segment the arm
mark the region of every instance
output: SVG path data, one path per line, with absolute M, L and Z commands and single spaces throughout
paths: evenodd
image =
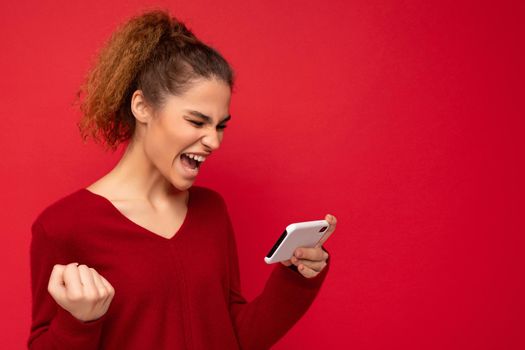
M 27 341 L 28 349 L 40 350 L 57 349 L 65 349 L 86 350 L 97 349 L 100 337 L 104 316 L 94 321 L 84 322 L 77 319 L 57 304 L 48 291 L 49 278 L 55 264 L 63 263 L 64 257 L 60 255 L 56 240 L 51 239 L 37 219 L 32 226 L 32 235 L 30 249 L 31 285 L 32 301 L 32 319 L 29 337 Z
M 228 216 L 230 271 L 230 311 L 233 323 L 241 349 L 268 349 L 274 344 L 305 314 L 317 295 L 330 267 L 329 258 L 325 267 L 318 275 L 312 278 L 306 278 L 299 273 L 294 265 L 287 267 L 280 263 L 274 264 L 273 270 L 265 285 L 262 293 L 251 302 L 247 302 L 241 292 L 238 256 L 235 238 L 232 226 Z

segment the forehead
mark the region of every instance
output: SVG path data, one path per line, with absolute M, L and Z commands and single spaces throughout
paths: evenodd
M 166 101 L 166 108 L 179 110 L 186 109 L 193 109 L 205 114 L 211 115 L 220 114 L 219 117 L 228 112 L 231 96 L 230 86 L 226 83 L 215 79 L 200 79 L 192 82 L 189 89 L 180 95 L 169 95 Z

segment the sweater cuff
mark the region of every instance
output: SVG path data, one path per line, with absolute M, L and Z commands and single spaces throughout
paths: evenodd
M 88 343 L 98 343 L 102 328 L 103 323 L 106 317 L 107 313 L 95 320 L 84 322 L 76 318 L 69 312 L 57 304 L 57 312 L 50 326 L 50 330 L 56 334 L 59 338 L 63 340 L 65 344 L 74 344 L 79 346 Z

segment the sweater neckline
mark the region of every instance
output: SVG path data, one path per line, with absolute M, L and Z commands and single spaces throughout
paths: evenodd
M 187 207 L 187 211 L 182 223 L 182 224 L 176 232 L 172 233 L 171 237 L 165 237 L 150 230 L 144 227 L 133 221 L 125 215 L 107 198 L 103 196 L 90 191 L 86 188 L 81 188 L 80 191 L 84 192 L 93 197 L 101 199 L 102 202 L 104 202 L 111 207 L 113 212 L 114 212 L 124 221 L 133 226 L 144 232 L 149 236 L 153 236 L 153 238 L 162 240 L 163 241 L 172 241 L 176 239 L 187 227 L 189 225 L 190 215 L 193 211 L 192 209 L 193 205 L 192 197 L 193 198 L 191 187 L 187 190 L 189 191 Z

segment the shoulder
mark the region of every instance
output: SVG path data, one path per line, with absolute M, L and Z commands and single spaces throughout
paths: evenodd
M 51 202 L 38 213 L 31 226 L 33 233 L 44 231 L 48 233 L 55 232 L 57 233 L 63 230 L 74 218 L 78 218 L 80 214 L 84 212 L 81 207 L 85 204 L 82 195 L 82 189 L 79 189 L 56 199 Z
M 218 191 L 202 186 L 194 186 L 190 188 L 190 199 L 198 209 L 197 210 L 202 212 L 204 217 L 209 221 L 219 220 L 221 222 L 229 218 L 229 212 L 228 207 L 224 198 Z
M 202 200 L 203 200 L 209 203 L 217 205 L 217 204 L 222 205 L 226 204 L 225 203 L 223 196 L 217 191 L 213 189 L 207 187 L 201 186 L 192 186 L 190 189 L 190 196 L 195 196 Z
M 191 205 L 195 212 L 200 213 L 191 217 L 198 217 L 200 225 L 204 225 L 209 232 L 214 232 L 218 240 L 223 239 L 227 239 L 231 235 L 233 230 L 229 211 L 225 199 L 218 191 L 202 186 L 192 186 L 190 189 L 190 202 L 193 201 Z

